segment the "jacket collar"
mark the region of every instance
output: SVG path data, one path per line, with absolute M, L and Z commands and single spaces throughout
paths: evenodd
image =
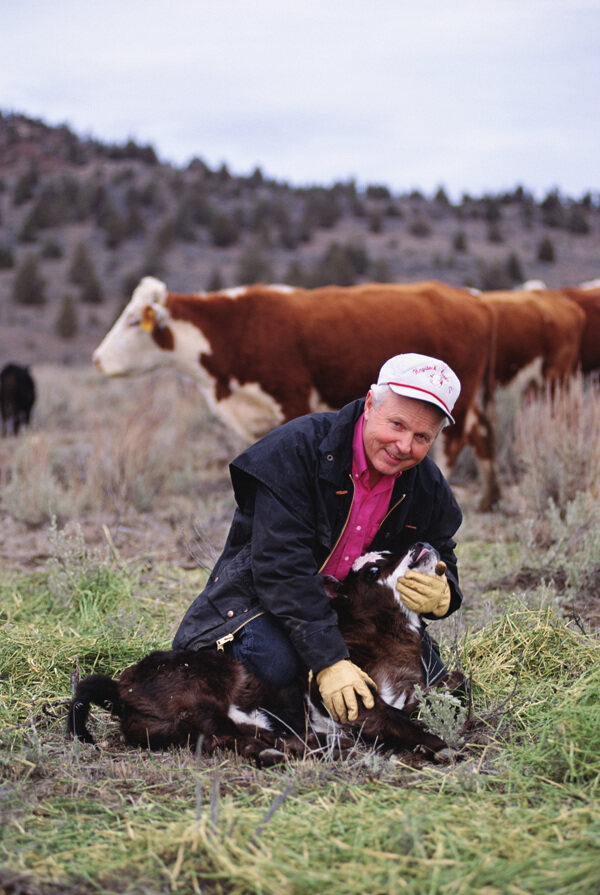
M 346 405 L 337 412 L 335 419 L 329 430 L 318 446 L 320 477 L 331 482 L 337 482 L 341 477 L 352 473 L 352 448 L 354 429 L 357 422 L 364 410 L 365 399 L 361 398 Z

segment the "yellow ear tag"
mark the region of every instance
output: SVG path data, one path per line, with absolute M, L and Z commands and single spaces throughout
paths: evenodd
M 147 305 L 142 310 L 142 318 L 140 326 L 141 329 L 146 332 L 150 332 L 154 329 L 155 321 L 155 314 L 154 310 L 151 306 Z

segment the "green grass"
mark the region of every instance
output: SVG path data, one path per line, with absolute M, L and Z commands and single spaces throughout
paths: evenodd
M 86 563 L 70 578 L 76 582 L 68 600 L 50 589 L 51 574 L 13 575 L 0 589 L 2 632 L 0 640 L 0 756 L 1 784 L 0 883 L 26 893 L 255 893 L 261 895 L 399 893 L 484 895 L 555 892 L 567 895 L 597 895 L 600 882 L 600 641 L 565 622 L 551 607 L 532 608 L 520 598 L 490 622 L 463 635 L 458 645 L 462 667 L 473 675 L 473 718 L 464 731 L 466 744 L 461 762 L 412 768 L 400 758 L 359 747 L 344 761 L 299 760 L 282 769 L 259 770 L 228 754 L 197 758 L 185 750 L 151 754 L 122 747 L 116 723 L 99 710 L 92 721 L 101 747 L 95 749 L 65 740 L 64 727 L 71 672 L 101 670 L 115 674 L 151 649 L 166 646 L 190 594 L 190 583 L 169 570 L 155 571 L 150 580 L 138 569 Z

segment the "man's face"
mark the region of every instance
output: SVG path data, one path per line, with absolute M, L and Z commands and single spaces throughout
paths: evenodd
M 443 425 L 444 419 L 443 414 L 434 405 L 414 399 L 401 396 L 389 390 L 383 401 L 374 407 L 371 391 L 367 395 L 365 406 L 365 417 L 363 429 L 363 440 L 367 461 L 372 477 L 379 475 L 393 475 L 416 466 L 427 454 Z

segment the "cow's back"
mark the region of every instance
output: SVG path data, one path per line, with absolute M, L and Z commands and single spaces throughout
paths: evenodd
M 366 393 L 385 361 L 398 353 L 415 352 L 441 358 L 453 368 L 461 380 L 461 395 L 454 410 L 458 429 L 482 381 L 493 346 L 493 323 L 491 313 L 469 292 L 432 281 L 414 284 L 369 284 L 352 287 L 329 286 L 308 290 L 249 285 L 233 297 L 226 293 L 209 293 L 203 297 L 169 294 L 166 306 L 175 319 L 193 319 L 211 347 L 198 360 L 216 383 L 217 402 L 229 397 L 233 383 L 256 383 L 281 406 L 284 421 L 325 406 L 335 410 Z
M 343 289 L 334 287 L 312 290 L 310 314 L 301 313 L 302 296 L 298 298 L 299 307 L 298 315 L 307 362 L 314 384 L 327 404 L 333 407 L 340 406 L 365 393 L 371 384 L 377 381 L 378 372 L 385 361 L 396 354 L 413 352 L 441 358 L 452 367 L 460 378 L 462 387 L 457 413 L 470 402 L 484 372 L 490 349 L 492 335 L 490 314 L 467 290 L 454 289 L 433 281 L 413 284 L 371 284 Z

